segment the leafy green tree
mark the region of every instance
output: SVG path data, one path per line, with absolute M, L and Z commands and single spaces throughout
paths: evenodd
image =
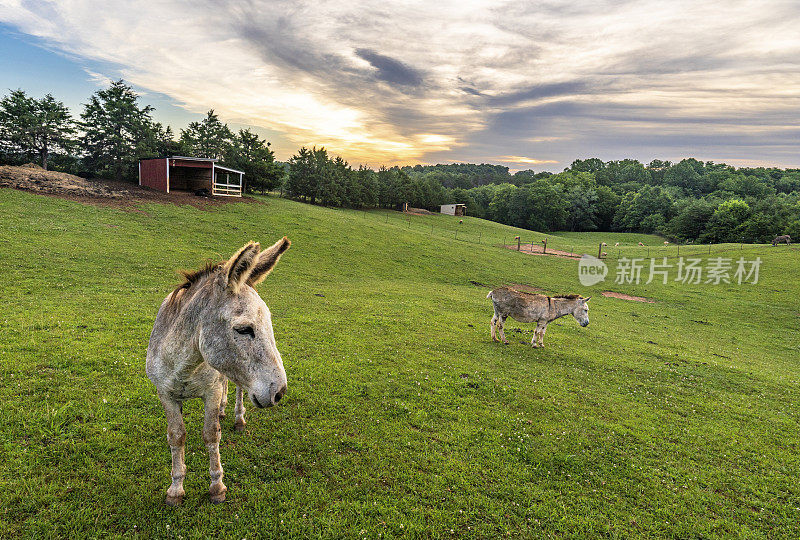
M 120 80 L 111 83 L 109 88 L 98 91 L 91 96 L 81 115 L 80 126 L 84 133 L 80 141 L 81 148 L 85 154 L 85 164 L 92 173 L 101 176 L 110 176 L 118 180 L 134 177 L 139 157 L 147 157 L 151 150 L 149 142 L 153 140 L 152 106 L 139 107 L 138 97 L 130 86 Z
M 702 241 L 708 243 L 737 242 L 742 240 L 740 225 L 749 219 L 751 215 L 750 206 L 744 201 L 740 199 L 730 199 L 720 204 L 715 210 L 701 238 Z
M 260 137 L 249 129 L 239 131 L 233 136 L 224 160 L 225 164 L 245 172 L 244 180 L 246 189 L 259 189 L 262 194 L 279 186 L 284 176 L 284 168 L 275 161 L 274 153 L 270 148 L 270 143 Z
M 648 232 L 653 232 L 653 223 L 667 223 L 674 213 L 674 203 L 671 196 L 660 187 L 644 186 L 637 192 L 629 192 L 624 195 L 615 214 L 612 227 L 616 230 L 631 231 L 642 231 L 642 224 L 647 217 L 659 213 L 663 220 L 652 221 L 656 218 L 650 218 Z
M 312 152 L 314 156 L 315 170 L 315 192 L 312 196 L 312 204 L 316 198 L 321 204 L 331 206 L 340 206 L 343 202 L 343 187 L 342 185 L 347 165 L 342 158 L 337 157 L 338 163 L 331 160 L 328 155 L 327 151 L 324 147 L 319 149 L 313 148 Z
M 218 159 L 223 159 L 230 150 L 234 136 L 228 126 L 220 121 L 212 108 L 201 122 L 191 122 L 188 127 L 181 131 L 180 142 L 186 154 L 195 157 Z
M 569 169 L 570 170 L 581 172 L 587 172 L 594 173 L 601 170 L 605 169 L 605 163 L 598 158 L 588 158 L 590 159 L 582 160 L 578 159 L 573 161 Z
M 571 231 L 585 231 L 594 230 L 598 227 L 595 222 L 597 215 L 597 209 L 596 205 L 597 197 L 596 191 L 592 188 L 579 185 L 574 185 L 567 190 L 564 194 L 568 211 L 567 225 Z
M 597 198 L 595 203 L 596 209 L 596 214 L 595 218 L 596 228 L 601 231 L 610 231 L 613 221 L 614 215 L 622 197 L 618 195 L 609 187 L 604 185 L 599 185 L 594 188 Z
M 289 173 L 286 182 L 286 188 L 287 194 L 291 197 L 300 198 L 304 201 L 308 199 L 313 203 L 316 195 L 315 162 L 314 152 L 303 146 L 298 152 L 289 159 Z
M 362 207 L 373 207 L 378 205 L 379 187 L 377 180 L 375 171 L 364 166 L 359 166 L 358 170 L 354 172 L 355 184 L 356 182 L 358 196 L 353 198 L 353 206 L 357 208 Z
M 519 188 L 509 183 L 505 183 L 497 186 L 493 197 L 489 205 L 488 212 L 490 219 L 505 224 L 511 224 L 518 213 L 512 213 L 512 200 L 514 195 Z
M 527 194 L 528 215 L 526 223 L 522 226 L 538 231 L 546 232 L 565 229 L 568 218 L 568 204 L 563 192 L 563 187 L 559 184 L 553 184 L 545 180 L 541 179 L 522 187 Z
M 793 220 L 785 229 L 787 235 L 788 233 L 791 237 L 793 242 L 797 242 L 800 238 L 800 220 Z
M 670 221 L 666 229 L 666 233 L 669 237 L 674 238 L 680 241 L 696 240 L 701 236 L 713 214 L 715 209 L 714 205 L 704 200 L 692 199 L 688 198 L 679 202 L 677 213 L 674 218 Z
M 753 213 L 747 220 L 738 227 L 738 232 L 740 236 L 739 241 L 749 243 L 765 243 L 770 242 L 776 235 L 778 231 L 781 231 L 788 227 L 782 225 L 777 215 L 773 213 Z
M 48 157 L 52 151 L 69 151 L 74 143 L 75 124 L 66 106 L 49 94 L 38 100 L 29 96 L 23 91 L 18 89 L 0 99 L 0 145 L 7 154 L 35 155 L 39 158 L 44 169 L 48 169 Z

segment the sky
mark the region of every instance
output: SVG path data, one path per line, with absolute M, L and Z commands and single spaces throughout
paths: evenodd
M 0 92 L 20 87 L 36 97 L 50 92 L 78 113 L 90 94 L 116 79 L 125 78 L 155 110 L 155 119 L 178 130 L 213 108 L 232 128 L 251 127 L 271 142 L 279 160 L 286 160 L 302 146 L 323 146 L 355 165 L 473 162 L 505 165 L 511 169 L 562 170 L 577 158 L 673 160 L 689 157 L 741 166 L 800 167 L 800 2 L 788 0 L 656 1 L 483 1 L 252 0 L 56 1 L 0 0 Z

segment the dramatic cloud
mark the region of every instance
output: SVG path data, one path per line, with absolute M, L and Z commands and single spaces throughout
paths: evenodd
M 378 70 L 378 78 L 387 82 L 410 86 L 418 86 L 422 84 L 422 77 L 417 71 L 396 60 L 368 49 L 357 49 L 355 52 L 357 56 L 367 61 Z
M 577 157 L 674 159 L 690 155 L 704 159 L 800 166 L 797 150 L 800 103 L 800 4 L 781 1 L 582 1 L 524 2 L 456 1 L 395 3 L 267 0 L 136 3 L 122 2 L 0 0 L 0 20 L 73 58 L 84 59 L 93 80 L 121 77 L 148 91 L 162 93 L 193 113 L 215 108 L 226 121 L 262 127 L 277 135 L 274 146 L 283 159 L 302 145 L 323 145 L 357 164 L 468 161 L 504 163 L 513 168 L 562 168 Z

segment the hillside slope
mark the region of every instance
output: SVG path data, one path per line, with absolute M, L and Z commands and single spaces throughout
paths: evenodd
M 294 537 L 501 536 L 799 536 L 800 516 L 798 402 L 800 381 L 797 296 L 800 253 L 794 248 L 718 246 L 720 256 L 763 258 L 759 284 L 614 284 L 613 278 L 589 288 L 579 285 L 575 260 L 527 255 L 500 247 L 506 236 L 535 234 L 480 220 L 326 209 L 274 198 L 202 210 L 188 206 L 148 204 L 131 213 L 0 188 L 0 262 L 5 304 L 0 335 L 0 437 L 6 465 L 0 469 L 0 535 L 99 535 L 143 532 L 158 536 Z M 280 406 L 262 411 L 248 405 L 248 431 L 234 434 L 230 417 L 224 422 L 221 449 L 229 492 L 225 505 L 208 504 L 208 462 L 200 434 L 203 416 L 199 401 L 186 404 L 188 474 L 184 507 L 175 510 L 161 504 L 170 475 L 163 411 L 144 372 L 144 355 L 155 311 L 178 280 L 175 270 L 229 255 L 249 239 L 269 243 L 286 234 L 294 244 L 259 290 L 272 311 L 275 336 L 289 376 L 289 393 Z M 533 327 L 508 321 L 509 346 L 490 342 L 488 286 L 522 284 L 553 292 L 591 294 L 590 326 L 582 329 L 569 317 L 550 325 L 544 351 L 529 348 Z M 602 297 L 606 289 L 653 299 L 652 305 Z M 597 238 L 569 238 L 579 252 L 596 253 Z

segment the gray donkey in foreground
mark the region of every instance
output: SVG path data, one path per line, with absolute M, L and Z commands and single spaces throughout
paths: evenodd
M 533 347 L 544 347 L 543 339 L 548 323 L 570 313 L 583 328 L 589 325 L 588 310 L 588 302 L 590 297 L 584 298 L 579 295 L 549 296 L 518 291 L 507 287 L 501 287 L 490 292 L 487 297 L 493 301 L 494 314 L 491 320 L 490 330 L 493 341 L 497 341 L 496 332 L 498 332 L 503 343 L 508 343 L 503 330 L 506 318 L 510 316 L 517 321 L 527 323 L 536 322 L 537 324 L 531 343 Z
M 219 451 L 221 435 L 219 420 L 226 412 L 228 378 L 237 385 L 235 416 L 237 430 L 245 429 L 243 390 L 248 392 L 251 401 L 258 407 L 272 406 L 287 392 L 287 380 L 281 357 L 276 347 L 269 309 L 253 287 L 267 276 L 290 245 L 290 241 L 285 237 L 262 252 L 259 243 L 249 242 L 226 262 L 208 265 L 199 271 L 184 272 L 185 282 L 166 297 L 157 314 L 147 350 L 146 373 L 155 386 L 167 418 L 167 439 L 172 455 L 172 483 L 167 491 L 166 502 L 171 505 L 180 505 L 185 493 L 183 486 L 186 469 L 184 461 L 184 445 L 186 434 L 182 413 L 182 402 L 191 398 L 203 398 L 205 411 L 202 435 L 209 453 L 211 482 L 209 492 L 211 502 L 224 502 L 226 494 Z

